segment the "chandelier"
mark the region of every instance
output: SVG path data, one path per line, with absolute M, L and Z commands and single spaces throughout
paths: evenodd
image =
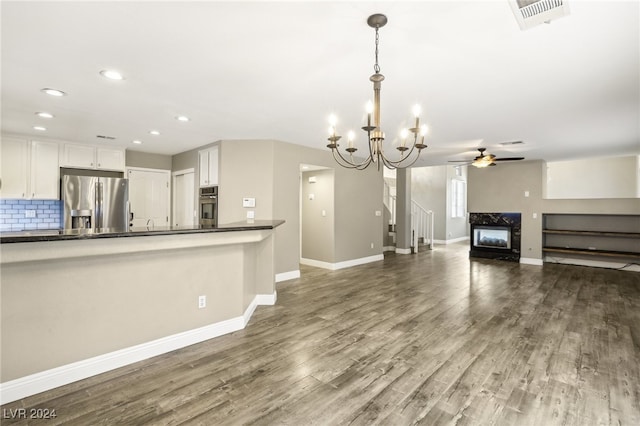
M 333 115 L 329 118 L 330 126 L 327 147 L 331 149 L 335 161 L 342 167 L 363 170 L 373 163 L 377 163 L 378 171 L 382 165 L 392 169 L 409 167 L 417 161 L 423 149 L 427 147 L 424 143 L 424 137 L 427 131 L 427 127 L 420 124 L 420 117 L 421 109 L 419 105 L 413 106 L 413 112 L 415 119 L 415 127 L 402 130 L 400 144 L 396 148 L 400 153 L 400 158 L 396 160 L 389 159 L 384 153 L 383 144 L 385 137 L 380 124 L 380 99 L 381 83 L 385 78 L 380 72 L 378 61 L 379 29 L 387 23 L 387 17 L 382 14 L 373 14 L 367 20 L 367 24 L 375 30 L 375 58 L 374 73 L 369 79 L 373 83 L 374 97 L 373 103 L 369 101 L 366 108 L 367 116 L 367 125 L 362 128 L 367 134 L 369 154 L 363 161 L 355 161 L 354 154 L 357 150 L 354 145 L 355 132 L 348 132 L 346 154 L 340 153 L 338 141 L 342 138 L 336 132 L 337 118 Z M 406 145 L 409 136 L 410 148 Z

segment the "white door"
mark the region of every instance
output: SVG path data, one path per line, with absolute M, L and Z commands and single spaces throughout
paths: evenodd
M 129 193 L 130 211 L 133 215 L 132 223 L 134 227 L 164 227 L 169 225 L 169 219 L 170 211 L 169 206 L 170 194 L 169 179 L 171 173 L 167 170 L 140 169 L 130 168 L 127 173 L 127 177 L 129 181 Z
M 173 173 L 174 203 L 173 226 L 191 226 L 196 224 L 195 216 L 194 179 L 194 173 L 192 168 L 191 170 L 177 172 Z

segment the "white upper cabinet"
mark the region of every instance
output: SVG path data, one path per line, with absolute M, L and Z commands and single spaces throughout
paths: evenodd
M 200 187 L 214 186 L 218 184 L 218 147 L 214 147 L 199 152 L 199 181 Z
M 1 167 L 0 172 L 1 185 L 0 190 L 0 196 L 5 199 L 20 198 L 25 198 L 28 193 L 28 160 L 28 141 L 14 138 L 2 137 L 0 148 Z
M 63 167 L 120 171 L 124 171 L 125 167 L 125 149 L 106 148 L 87 145 L 83 145 L 66 143 L 62 145 L 60 166 Z
M 109 170 L 118 170 L 116 171 L 124 170 L 125 166 L 125 151 L 120 149 L 115 149 L 97 148 L 96 153 L 96 160 L 98 169 Z
M 59 191 L 58 143 L 53 142 L 29 141 L 15 138 L 2 138 L 1 156 L 2 160 L 2 187 L 0 192 L 1 197 L 7 199 L 59 199 Z
M 95 147 L 86 145 L 64 144 L 62 146 L 60 162 L 60 166 L 64 167 L 68 167 L 92 169 L 95 168 Z
M 59 199 L 59 148 L 57 143 L 51 142 L 31 141 L 30 176 L 30 198 L 39 199 Z

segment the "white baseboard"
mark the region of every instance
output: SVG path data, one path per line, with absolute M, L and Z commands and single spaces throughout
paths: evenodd
M 395 252 L 396 247 L 394 246 L 387 246 L 383 247 L 383 252 L 385 252 L 390 251 Z
M 179 333 L 148 342 L 51 369 L 13 380 L 0 384 L 0 405 L 15 401 L 36 394 L 140 361 L 198 343 L 245 328 L 251 316 L 258 305 L 274 305 L 278 295 L 274 294 L 256 295 L 245 311 L 243 315 L 213 324 Z
M 546 256 L 544 259 L 545 262 L 552 263 L 568 264 L 582 266 L 596 267 L 625 270 L 624 271 L 640 272 L 640 265 L 637 265 L 625 263 L 604 261 L 593 260 L 574 258 L 561 258 L 553 256 Z
M 521 257 L 519 262 L 522 264 L 533 265 L 537 266 L 541 266 L 543 265 L 543 261 L 542 259 L 528 258 Z
M 319 261 L 312 259 L 301 258 L 300 263 L 305 265 L 317 267 L 325 269 L 334 270 L 342 269 L 354 266 L 360 265 L 377 261 L 384 260 L 384 256 L 381 254 L 340 262 L 335 263 L 331 263 Z
M 409 248 L 405 249 L 396 247 L 395 250 L 396 253 L 399 254 L 411 254 L 411 249 Z
M 256 295 L 255 300 L 257 305 L 275 305 L 277 300 L 277 293 L 275 290 L 274 293 L 270 295 L 271 294 L 262 294 Z
M 295 271 L 290 271 L 276 274 L 275 277 L 275 281 L 276 283 L 286 281 L 288 280 L 300 278 L 300 270 L 293 270 Z
M 453 238 L 455 239 L 439 240 L 435 240 L 434 238 L 434 244 L 451 244 L 468 240 L 471 238 L 468 236 L 462 236 L 464 237 Z

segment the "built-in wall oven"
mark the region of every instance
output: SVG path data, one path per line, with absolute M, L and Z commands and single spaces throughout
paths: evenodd
M 199 221 L 200 225 L 209 226 L 217 226 L 218 218 L 218 189 L 217 185 L 212 187 L 200 188 L 199 205 Z

